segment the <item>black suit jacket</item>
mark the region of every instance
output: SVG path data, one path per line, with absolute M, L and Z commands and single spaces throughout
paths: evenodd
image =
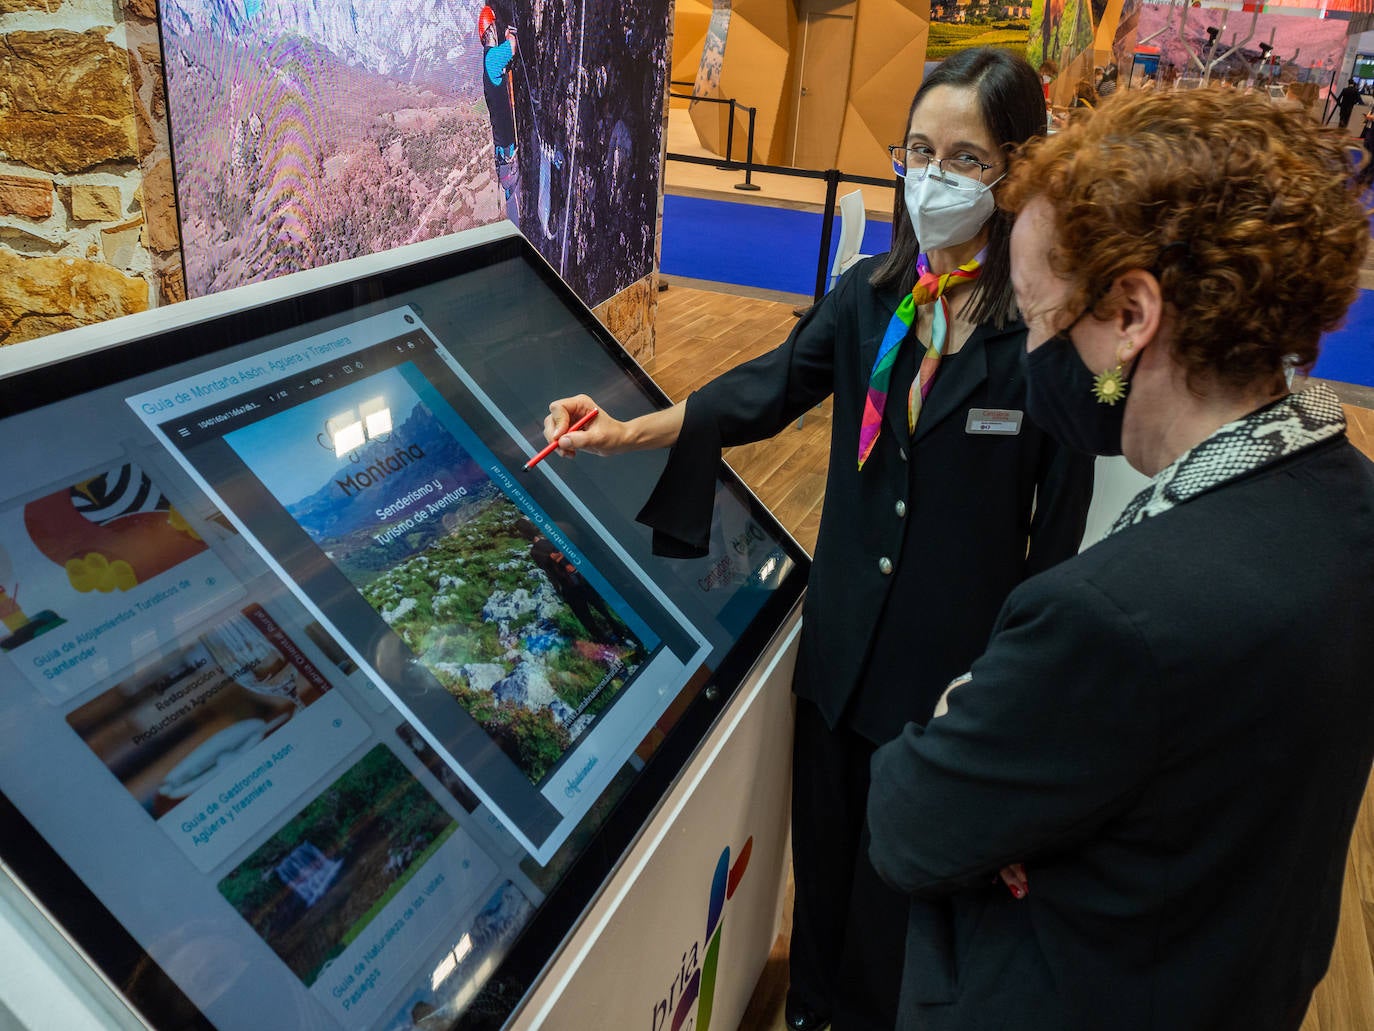
M 1341 435 L 1237 479 L 1116 534 L 1014 590 L 970 682 L 951 691 L 948 714 L 904 733 L 874 754 L 869 811 L 874 866 L 889 884 L 915 897 L 903 991 L 902 1028 L 1155 1031 L 1296 1029 L 1327 964 L 1335 933 L 1346 847 L 1374 754 L 1374 469 Z M 1030 895 L 1018 902 L 994 879 L 1001 866 L 1024 861 Z M 922 900 L 946 901 L 952 917 L 942 928 Z
M 833 425 L 824 508 L 808 589 L 795 684 L 797 694 L 816 703 L 832 728 L 844 721 L 875 743 L 891 739 L 910 720 L 925 721 L 944 686 L 980 653 L 1005 595 L 1026 576 L 1077 552 L 1092 488 L 1092 459 L 1060 448 L 1026 419 L 1015 437 L 966 433 L 967 415 L 972 408 L 1024 410 L 1025 387 L 1017 358 L 1025 342 L 1025 325 L 980 326 L 957 354 L 944 360 L 913 435 L 906 428 L 906 395 L 921 348 L 909 339 L 894 374 L 883 430 L 862 471 L 857 468 L 858 434 L 873 362 L 900 296 L 875 291 L 867 281 L 880 257 L 858 264 L 799 324 L 781 347 L 722 375 L 690 396 L 679 441 L 640 519 L 655 528 L 655 550 L 682 555 L 706 553 L 720 448 L 771 437 L 833 392 Z

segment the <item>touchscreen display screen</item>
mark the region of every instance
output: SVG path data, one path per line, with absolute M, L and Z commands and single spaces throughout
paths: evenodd
M 5 860 L 154 1024 L 320 1028 L 498 1027 L 507 1021 L 800 591 L 807 558 L 722 465 L 710 556 L 696 560 L 656 558 L 634 516 L 665 463 L 661 452 L 523 465 L 539 448 L 549 399 L 582 390 L 622 419 L 668 402 L 519 237 L 509 237 L 297 291 L 253 289 L 244 308 L 172 326 L 4 381 L 19 410 L 0 420 L 5 441 L 0 496 L 0 809 Z

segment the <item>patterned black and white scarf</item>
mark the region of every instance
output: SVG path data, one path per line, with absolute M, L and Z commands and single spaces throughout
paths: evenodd
M 1212 488 L 1345 432 L 1346 424 L 1341 404 L 1329 387 L 1315 383 L 1300 391 L 1225 425 L 1166 467 L 1127 505 L 1106 535 L 1160 514 Z

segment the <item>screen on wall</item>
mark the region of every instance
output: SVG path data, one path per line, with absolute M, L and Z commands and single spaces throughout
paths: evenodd
M 510 218 L 588 304 L 598 303 L 651 272 L 654 262 L 669 5 L 664 2 L 624 5 L 602 0 L 553 0 L 533 6 L 451 0 L 400 0 L 363 4 L 340 0 L 163 0 L 158 6 L 188 293 L 197 296 Z
M 4 381 L 18 411 L 0 420 L 7 441 L 0 464 L 0 783 L 0 855 L 156 1026 L 189 1026 L 196 1012 L 214 1028 L 498 1028 L 507 1020 L 800 593 L 806 557 L 722 465 L 709 557 L 695 560 L 657 558 L 635 514 L 665 463 L 662 452 L 522 466 L 540 445 L 547 402 L 574 382 L 619 415 L 646 413 L 667 401 L 517 234 L 474 246 L 421 245 L 425 259 L 365 258 L 372 270 L 299 294 L 267 284 L 208 319 L 216 298 L 151 313 L 113 347 Z

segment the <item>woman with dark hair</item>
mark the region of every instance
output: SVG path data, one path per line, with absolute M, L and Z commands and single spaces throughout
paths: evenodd
M 778 348 L 713 380 L 672 408 L 621 423 L 602 410 L 586 430 L 565 434 L 568 425 L 596 406 L 586 395 L 554 401 L 544 430 L 565 455 L 672 446 L 668 465 L 639 518 L 655 529 L 655 550 L 683 557 L 706 554 L 720 449 L 776 434 L 829 395 L 834 405 L 826 498 L 806 602 L 794 687 L 797 697 L 793 778 L 794 901 L 787 1020 L 791 1028 L 893 1029 L 908 901 L 882 884 L 868 861 L 864 812 L 870 755 L 909 721 L 925 722 L 945 684 L 979 653 L 1006 594 L 1025 577 L 1074 554 L 1081 539 L 1091 487 L 1091 460 L 1057 445 L 1024 416 L 1025 386 L 1017 361 L 1027 333 L 1018 317 L 1009 274 L 1009 219 L 996 210 L 994 192 L 1007 172 L 1016 146 L 1045 130 L 1040 80 L 1022 57 L 984 47 L 952 56 L 930 75 L 912 100 L 903 141 L 890 148 L 898 177 L 891 251 L 854 266 Z
M 1013 276 L 1027 324 L 1028 413 L 1066 445 L 1123 457 L 1150 480 L 1099 543 L 1012 591 L 983 654 L 950 688 L 925 726 L 912 725 L 874 754 L 869 812 L 873 861 L 888 884 L 916 900 L 899 1028 L 1069 1031 L 1297 1031 L 1332 952 L 1350 836 L 1374 759 L 1374 466 L 1348 440 L 1342 405 L 1320 382 L 1291 393 L 1287 374 L 1316 362 L 1320 337 L 1340 325 L 1358 292 L 1359 266 L 1370 244 L 1366 215 L 1352 189 L 1348 141 L 1296 109 L 1215 89 L 1158 93 L 1130 91 L 1024 152 L 1000 200 L 1018 214 L 1012 238 Z M 945 934 L 931 936 L 927 907 L 945 906 Z

